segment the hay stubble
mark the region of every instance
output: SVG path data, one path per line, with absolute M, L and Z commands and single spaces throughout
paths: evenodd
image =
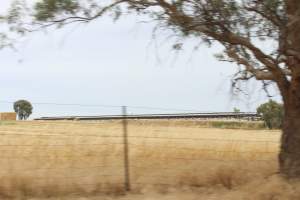
M 172 195 L 185 195 L 185 199 L 197 197 L 210 198 L 217 195 L 231 199 L 237 193 L 236 188 L 240 188 L 239 194 L 242 196 L 252 190 L 245 189 L 255 182 L 263 182 L 267 179 L 273 180 L 277 170 L 277 154 L 280 135 L 280 131 L 256 130 L 220 129 L 203 127 L 190 123 L 167 121 L 146 121 L 130 121 L 128 125 L 130 150 L 130 167 L 133 190 L 130 199 L 143 199 L 145 194 L 151 193 L 149 199 L 155 199 L 157 195 L 161 198 L 172 199 Z M 91 199 L 100 195 L 102 199 L 118 198 L 125 199 L 130 197 L 112 197 L 110 195 L 123 194 L 124 171 L 123 166 L 122 124 L 118 121 L 106 121 L 104 122 L 21 122 L 1 124 L 0 129 L 1 138 L 0 143 L 0 194 L 2 198 L 17 198 L 22 197 L 75 199 L 79 196 Z M 276 184 L 284 184 L 276 179 Z

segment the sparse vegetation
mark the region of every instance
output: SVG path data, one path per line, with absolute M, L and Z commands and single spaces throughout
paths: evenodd
M 235 129 L 245 129 L 256 130 L 265 129 L 265 127 L 263 123 L 259 121 L 252 122 L 242 121 L 212 121 L 210 122 L 209 122 L 213 128 L 218 128 Z
M 146 120 L 148 124 L 166 126 L 181 127 L 179 126 L 189 127 L 210 128 L 232 129 L 256 130 L 262 130 L 267 129 L 263 121 L 255 121 L 235 120 L 154 120 L 150 122 L 150 121 Z M 137 120 L 136 123 L 141 123 L 145 120 Z
M 16 125 L 16 122 L 14 121 L 0 121 L 0 126 L 3 125 Z
M 179 120 L 134 120 L 129 122 L 130 167 L 133 187 L 133 193 L 126 197 L 118 196 L 124 194 L 123 183 L 123 150 L 122 125 L 120 121 L 91 122 L 17 122 L 13 125 L 9 124 L 1 124 L 0 129 L 1 140 L 0 145 L 0 198 L 33 199 L 51 198 L 56 199 L 73 199 L 86 197 L 88 199 L 112 199 L 111 195 L 121 199 L 142 199 L 152 195 L 163 200 L 164 195 L 171 196 L 185 190 L 181 199 L 188 199 L 197 196 L 207 199 L 212 195 L 218 195 L 224 199 L 232 200 L 229 194 L 236 195 L 237 191 L 246 197 L 250 193 L 248 188 L 253 189 L 253 184 L 266 182 L 265 178 L 273 175 L 277 170 L 277 153 L 279 149 L 279 142 L 280 132 L 267 130 L 239 130 L 199 127 L 199 121 Z

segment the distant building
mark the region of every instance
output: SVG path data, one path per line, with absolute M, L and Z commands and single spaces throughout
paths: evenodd
M 17 116 L 15 112 L 3 112 L 5 113 L 0 113 L 0 121 L 15 121 Z

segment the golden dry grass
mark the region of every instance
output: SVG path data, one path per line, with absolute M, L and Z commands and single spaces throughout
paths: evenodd
M 16 113 L 14 112 L 9 112 L 3 113 L 4 112 L 0 113 L 0 121 L 15 121 L 17 117 Z
M 165 199 L 259 199 L 263 200 L 280 199 L 292 199 L 300 196 L 296 189 L 296 183 L 288 183 L 276 176 L 277 168 L 277 156 L 280 135 L 280 131 L 258 130 L 248 130 L 205 128 L 197 122 L 185 121 L 173 121 L 141 120 L 139 121 L 130 121 L 128 126 L 130 149 L 130 166 L 132 186 L 132 192 L 124 196 L 123 183 L 124 182 L 122 125 L 120 121 L 88 122 L 9 122 L 0 124 L 0 199 L 42 199 L 46 198 L 55 199 Z

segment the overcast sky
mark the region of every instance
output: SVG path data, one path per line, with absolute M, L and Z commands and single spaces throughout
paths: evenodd
M 18 45 L 17 52 L 9 49 L 0 51 L 0 68 L 1 72 L 0 85 L 0 101 L 12 102 L 19 99 L 25 99 L 36 103 L 41 102 L 71 104 L 123 105 L 149 107 L 170 108 L 169 110 L 129 108 L 130 113 L 147 113 L 178 112 L 182 110 L 205 111 L 232 111 L 234 106 L 244 111 L 254 111 L 257 105 L 267 100 L 263 92 L 258 88 L 252 88 L 249 84 L 249 90 L 251 98 L 243 96 L 233 98 L 230 92 L 230 76 L 237 70 L 234 64 L 218 62 L 212 55 L 218 52 L 218 47 L 210 48 L 202 46 L 195 52 L 192 48 L 200 41 L 191 40 L 186 43 L 185 50 L 177 55 L 171 48 L 171 43 L 165 42 L 166 35 L 159 35 L 157 40 L 152 40 L 152 31 L 153 25 L 137 23 L 137 18 L 133 16 L 124 18 L 115 23 L 108 18 L 103 18 L 84 26 L 70 26 L 61 30 L 51 31 L 47 33 L 38 33 L 28 36 L 25 41 Z M 120 110 L 114 107 L 89 107 L 48 105 L 34 104 L 34 117 L 41 116 L 66 115 L 87 115 L 118 114 Z M 12 111 L 12 103 L 0 102 L 0 111 Z M 3 13 L 10 1 L 0 1 L 0 8 Z

